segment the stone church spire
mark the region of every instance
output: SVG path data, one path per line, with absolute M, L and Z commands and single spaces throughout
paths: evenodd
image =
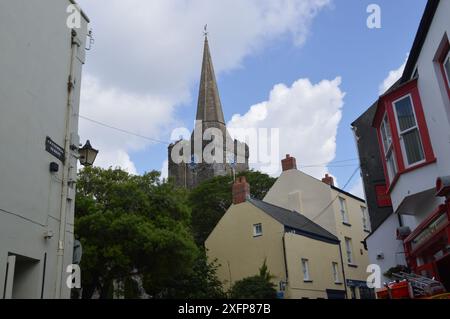
M 204 49 L 200 84 L 198 100 L 196 120 L 208 123 L 210 127 L 216 125 L 210 125 L 214 123 L 225 125 L 224 117 L 217 84 L 214 69 L 210 52 L 207 34 L 205 34 Z

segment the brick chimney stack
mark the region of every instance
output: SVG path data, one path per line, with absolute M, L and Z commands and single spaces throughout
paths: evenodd
M 329 176 L 329 174 L 326 174 L 324 178 L 323 177 L 322 182 L 331 186 L 334 186 L 334 181 L 333 177 Z
M 296 158 L 292 157 L 288 154 L 287 154 L 285 159 L 282 160 L 282 168 L 283 172 L 286 171 L 290 170 L 297 169 Z
M 250 187 L 249 183 L 247 183 L 245 175 L 241 177 L 238 177 L 232 188 L 233 200 L 233 204 L 237 205 L 246 202 L 247 199 L 250 198 Z

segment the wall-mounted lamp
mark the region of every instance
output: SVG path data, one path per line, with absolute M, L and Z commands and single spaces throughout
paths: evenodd
M 91 145 L 89 140 L 87 140 L 86 144 L 81 148 L 79 149 L 80 161 L 81 165 L 86 166 L 84 167 L 91 166 L 92 166 L 95 161 L 96 158 L 99 151 L 93 148 Z

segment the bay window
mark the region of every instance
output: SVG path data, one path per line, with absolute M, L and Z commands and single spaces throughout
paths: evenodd
M 413 106 L 412 96 L 408 95 L 398 100 L 393 103 L 398 127 L 399 137 L 401 144 L 403 155 L 406 160 L 406 166 L 409 167 L 417 163 L 422 162 L 425 158 L 416 118 Z
M 417 85 L 417 79 L 413 79 L 390 92 L 380 98 L 373 125 L 377 130 L 381 155 L 384 160 L 383 163 L 387 182 L 388 192 L 395 183 L 400 175 L 436 161 L 432 148 L 424 113 Z

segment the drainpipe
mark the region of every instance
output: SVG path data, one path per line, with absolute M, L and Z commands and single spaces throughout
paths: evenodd
M 347 287 L 345 271 L 344 261 L 342 251 L 341 244 L 340 240 L 338 244 L 342 268 L 343 281 L 344 285 L 345 293 L 345 298 L 348 299 Z
M 76 39 L 77 35 L 76 31 L 72 29 L 71 34 L 71 54 L 68 84 L 68 95 L 66 111 L 65 140 L 65 160 L 62 181 L 61 206 L 60 209 L 60 218 L 59 237 L 57 253 L 56 281 L 55 290 L 55 298 L 61 298 L 62 294 L 62 288 L 63 274 L 65 273 L 64 264 L 64 258 L 66 229 L 67 211 L 68 207 L 67 203 L 68 197 L 69 179 L 71 167 L 71 146 L 70 148 L 73 110 L 74 76 L 74 68 L 76 61 L 77 50 L 81 43 Z
M 282 241 L 283 247 L 283 255 L 284 259 L 285 273 L 285 286 L 284 284 L 285 290 L 285 294 L 289 283 L 288 267 L 287 264 L 286 250 L 285 237 L 286 233 L 284 230 L 283 233 Z

